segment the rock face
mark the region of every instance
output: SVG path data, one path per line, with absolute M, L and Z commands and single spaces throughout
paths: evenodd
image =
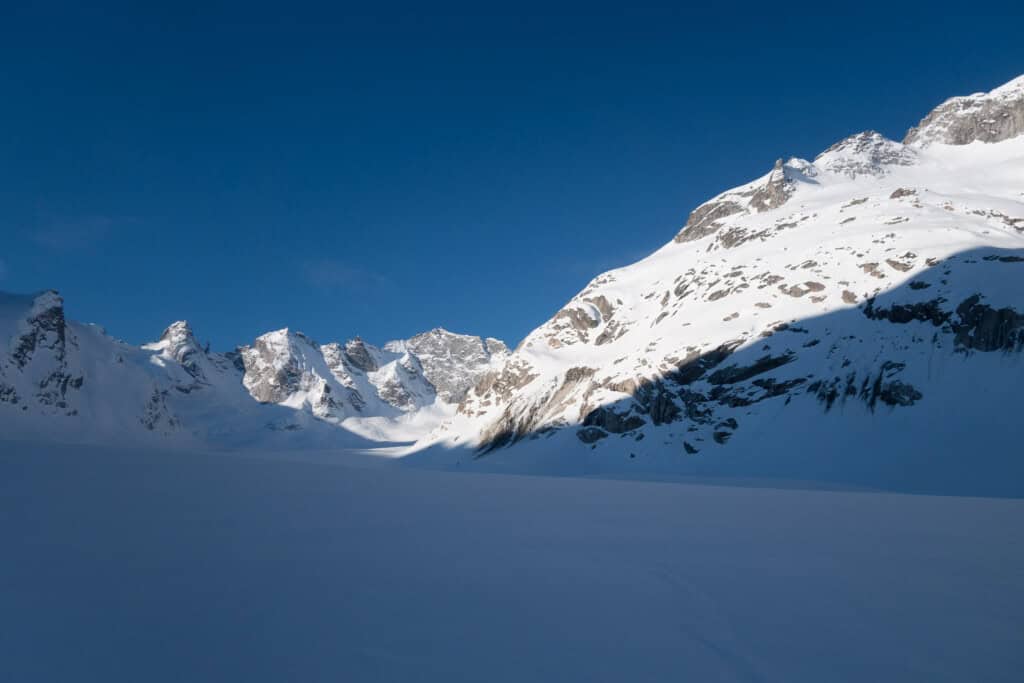
M 415 356 L 427 381 L 435 388 L 439 397 L 448 403 L 457 403 L 463 399 L 469 388 L 476 384 L 482 374 L 501 364 L 508 353 L 508 347 L 498 340 L 451 333 L 440 327 L 402 342 L 389 344 L 385 348 L 395 352 L 403 350 Z
M 438 404 L 454 406 L 483 374 L 501 365 L 508 352 L 501 342 L 452 333 L 439 328 L 407 340 L 390 342 L 380 349 L 357 337 L 342 344 L 334 343 L 321 346 L 304 335 L 285 329 L 263 335 L 250 346 L 239 350 L 244 368 L 243 384 L 257 401 L 307 410 L 319 419 L 339 424 L 350 418 L 396 418 Z
M 937 422 L 921 438 L 948 433 L 951 444 L 963 426 L 937 417 L 982 381 L 994 395 L 1014 395 L 1024 359 L 1011 361 L 1006 373 L 987 374 L 1003 354 L 1018 354 L 1024 346 L 1024 291 L 1017 284 L 1024 271 L 1024 140 L 1016 115 L 1023 78 L 991 93 L 952 100 L 935 109 L 903 145 L 870 130 L 838 142 L 810 161 L 778 161 L 768 175 L 718 196 L 697 208 L 673 241 L 641 262 L 600 275 L 521 343 L 500 371 L 469 390 L 454 419 L 419 445 L 427 453 L 434 444 L 473 444 L 481 463 L 498 457 L 504 468 L 515 468 L 518 459 L 539 468 L 538 453 L 573 462 L 574 451 L 593 452 L 603 468 L 635 467 L 638 460 L 671 470 L 688 467 L 686 457 L 708 464 L 716 452 L 755 453 L 759 445 L 744 433 L 778 441 L 789 430 L 799 434 L 821 421 L 856 434 L 893 430 L 892 444 L 903 420 Z M 993 143 L 983 154 L 968 154 L 949 146 L 977 140 Z M 979 397 L 966 413 L 988 406 L 994 415 L 1006 410 Z
M 166 328 L 158 342 L 146 346 L 145 348 L 160 352 L 161 356 L 180 365 L 192 378 L 201 383 L 206 382 L 210 363 L 208 352 L 201 347 L 187 321 L 177 321 Z
M 240 350 L 245 369 L 243 384 L 259 402 L 308 407 L 319 418 L 338 421 L 351 417 L 395 416 L 430 406 L 437 401 L 454 406 L 483 375 L 501 364 L 509 351 L 501 342 L 457 334 L 438 328 L 407 340 L 390 342 L 380 349 L 356 338 L 342 345 L 334 343 L 321 346 L 299 333 L 282 330 L 262 336 L 251 346 Z
M 317 418 L 341 420 L 345 415 L 345 406 L 342 388 L 335 382 L 318 345 L 303 334 L 284 329 L 259 336 L 252 346 L 240 350 L 245 370 L 242 382 L 253 398 L 262 403 L 286 404 L 296 408 L 308 408 Z
M 1024 75 L 991 92 L 951 98 L 930 113 L 916 127 L 909 130 L 904 140 L 904 144 L 924 147 L 932 144 L 963 145 L 978 141 L 988 143 L 994 143 L 1013 138 L 1024 133 Z
M 725 224 L 724 220 L 734 216 L 767 211 L 783 205 L 796 190 L 799 183 L 812 182 L 815 169 L 806 161 L 794 158 L 786 162 L 779 158 L 769 173 L 748 185 L 725 192 L 702 205 L 692 212 L 683 228 L 675 237 L 675 242 L 687 242 L 696 240 L 716 232 Z
M 829 173 L 846 176 L 852 179 L 861 176 L 883 177 L 896 167 L 912 165 L 918 159 L 915 151 L 900 143 L 888 139 L 874 131 L 866 131 L 841 140 L 817 156 L 814 161 L 815 166 Z
M 0 300 L 0 326 L 6 328 L 8 334 L 1 349 L 7 352 L 0 356 L 0 403 L 5 403 L 22 411 L 36 410 L 45 414 L 76 415 L 77 393 L 82 385 L 83 377 L 75 361 L 77 341 L 69 332 L 64 315 L 63 300 L 57 292 L 50 290 L 28 298 L 5 295 Z

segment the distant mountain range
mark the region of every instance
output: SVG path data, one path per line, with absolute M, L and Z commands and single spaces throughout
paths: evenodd
M 173 322 L 156 342 L 135 347 L 107 336 L 100 327 L 65 320 L 62 297 L 51 290 L 31 297 L 0 295 L 0 353 L 0 416 L 7 435 L 85 442 L 161 441 L 215 447 L 321 447 L 365 445 L 378 441 L 416 439 L 452 413 L 468 391 L 484 374 L 502 365 L 509 352 L 502 342 L 437 329 L 378 348 L 359 339 L 321 345 L 299 332 L 283 329 L 261 335 L 252 344 L 221 355 L 199 345 L 187 321 Z

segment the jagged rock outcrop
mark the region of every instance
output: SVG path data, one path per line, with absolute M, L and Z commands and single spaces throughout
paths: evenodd
M 25 368 L 39 351 L 46 354 L 58 362 L 64 362 L 66 347 L 66 330 L 62 297 L 55 290 L 48 290 L 33 297 L 30 309 L 18 323 L 15 333 L 10 342 L 10 357 L 19 368 Z
M 904 144 L 924 147 L 937 143 L 951 145 L 963 145 L 978 141 L 986 143 L 993 143 L 1014 138 L 1024 133 L 1024 75 L 990 92 L 951 98 L 932 111 L 915 127 L 909 130 L 904 140 Z
M 407 340 L 391 342 L 380 349 L 356 338 L 345 343 L 320 345 L 299 333 L 282 330 L 261 336 L 252 346 L 240 350 L 245 369 L 244 383 L 254 398 L 262 402 L 308 407 L 318 418 L 339 421 L 352 417 L 393 417 L 433 405 L 437 400 L 453 407 L 484 374 L 499 368 L 507 355 L 507 348 L 499 342 L 451 332 L 438 328 Z
M 416 358 L 425 378 L 436 390 L 439 397 L 448 403 L 457 403 L 462 400 L 469 388 L 477 383 L 483 374 L 501 365 L 508 354 L 508 347 L 499 340 L 452 333 L 441 328 L 436 328 L 428 332 L 417 335 L 404 342 L 391 344 L 385 347 L 391 350 L 405 350 Z
M 351 366 L 364 372 L 371 372 L 377 370 L 379 366 L 377 361 L 371 353 L 366 343 L 358 337 L 344 343 L 344 354 L 346 359 Z
M 206 368 L 209 362 L 207 356 L 208 350 L 201 347 L 187 321 L 178 321 L 173 323 L 165 329 L 158 342 L 146 346 L 146 348 L 161 352 L 162 356 L 180 365 L 193 378 L 199 382 L 206 382 Z
M 308 407 L 317 418 L 339 420 L 347 416 L 342 389 L 334 379 L 316 342 L 298 332 L 283 329 L 262 335 L 256 339 L 253 345 L 242 349 L 241 354 L 245 369 L 243 384 L 252 396 L 262 403 L 286 404 L 298 408 Z
M 779 158 L 767 175 L 745 186 L 728 191 L 701 205 L 690 214 L 683 228 L 675 237 L 675 242 L 687 242 L 697 240 L 716 232 L 725 225 L 725 219 L 735 216 L 762 212 L 777 208 L 785 204 L 795 191 L 799 183 L 811 182 L 817 170 L 804 160 L 794 158 L 786 162 Z
M 77 339 L 69 332 L 65 318 L 63 298 L 55 291 L 49 290 L 30 297 L 0 296 L 0 328 L 5 328 L 6 336 L 0 349 L 0 402 L 15 406 L 22 411 L 32 410 L 51 415 L 75 415 L 77 411 L 77 394 L 85 380 L 76 360 Z
M 896 167 L 910 165 L 916 162 L 917 156 L 913 150 L 898 142 L 886 138 L 876 131 L 867 131 L 848 137 L 834 144 L 815 158 L 814 166 L 828 173 L 844 175 L 852 179 L 861 176 L 884 176 Z

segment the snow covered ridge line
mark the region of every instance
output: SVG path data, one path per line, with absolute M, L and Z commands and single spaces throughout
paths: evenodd
M 0 369 L 0 422 L 9 434 L 77 441 L 168 438 L 227 448 L 266 441 L 268 446 L 323 446 L 366 445 L 364 439 L 411 441 L 441 420 L 482 373 L 499 366 L 509 351 L 500 341 L 436 330 L 378 348 L 358 339 L 321 346 L 303 334 L 285 329 L 261 335 L 253 344 L 222 355 L 200 345 L 187 322 L 174 322 L 156 342 L 135 347 L 108 337 L 100 327 L 66 321 L 61 295 L 49 290 L 34 296 L 0 295 Z
M 1023 78 L 941 116 L 929 115 L 905 145 L 869 131 L 840 141 L 811 161 L 781 159 L 766 176 L 718 196 L 696 209 L 676 239 L 640 262 L 602 274 L 523 341 L 500 372 L 489 375 L 467 395 L 456 416 L 415 447 L 424 461 L 445 462 L 444 449 L 469 445 L 476 452 L 478 466 L 557 471 L 710 471 L 727 465 L 746 475 L 758 468 L 773 476 L 807 476 L 820 462 L 788 468 L 795 443 L 787 435 L 820 433 L 800 446 L 829 456 L 859 463 L 870 440 L 872 452 L 894 464 L 928 443 L 936 453 L 974 452 L 986 442 L 995 454 L 1024 439 L 1024 430 L 1008 408 L 1021 380 L 1024 310 L 1024 136 L 1014 133 L 1013 112 L 1024 108 Z M 996 133 L 969 123 L 989 105 L 1006 108 L 1009 122 Z M 953 130 L 976 130 L 974 139 L 945 135 Z M 763 458 L 748 460 L 771 444 Z
M 675 239 L 680 242 L 696 240 L 717 231 L 727 217 L 773 210 L 787 202 L 801 183 L 817 184 L 819 175 L 832 179 L 837 175 L 855 179 L 859 176 L 883 177 L 897 167 L 914 165 L 920 161 L 920 151 L 932 145 L 966 145 L 977 142 L 994 143 L 1024 135 L 1024 74 L 1016 79 L 990 92 L 949 99 L 926 116 L 917 126 L 909 130 L 902 143 L 887 139 L 876 131 L 867 131 L 845 138 L 817 156 L 812 164 L 802 159 L 777 160 L 769 173 L 747 185 L 727 191 L 695 209 Z
M 59 296 L 0 297 L 0 387 L 0 428 L 11 438 L 106 442 L 157 438 L 227 448 L 337 448 L 403 440 L 408 463 L 564 474 L 680 473 L 816 479 L 911 490 L 1024 494 L 1023 425 L 1015 412 L 1024 375 L 1024 287 L 1024 137 L 1015 117 L 1024 104 L 1024 77 L 990 93 L 949 100 L 926 117 L 901 144 L 870 131 L 841 140 L 813 160 L 780 161 L 762 178 L 719 195 L 695 210 L 677 237 L 642 261 L 599 275 L 510 353 L 501 342 L 437 330 L 378 348 L 358 340 L 322 345 L 288 328 L 271 332 L 228 354 L 213 353 L 199 345 L 186 323 L 175 323 L 155 343 L 136 348 L 110 338 L 98 327 L 66 321 Z

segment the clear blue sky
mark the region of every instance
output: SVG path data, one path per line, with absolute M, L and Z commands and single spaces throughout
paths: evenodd
M 224 350 L 285 325 L 327 342 L 359 334 L 378 343 L 438 326 L 517 341 L 601 271 L 638 259 L 671 239 L 691 209 L 710 195 L 764 173 L 779 156 L 811 157 L 841 137 L 870 127 L 896 138 L 946 96 L 989 89 L 1024 72 L 1024 12 L 1017 3 L 905 4 L 762 2 L 699 10 L 639 5 L 493 3 L 323 4 L 130 3 L 82 9 L 83 2 L 6 5 L 0 35 L 0 290 L 61 289 L 72 318 L 103 323 L 111 334 L 136 343 L 155 338 L 173 319 L 188 318 L 201 338 Z

